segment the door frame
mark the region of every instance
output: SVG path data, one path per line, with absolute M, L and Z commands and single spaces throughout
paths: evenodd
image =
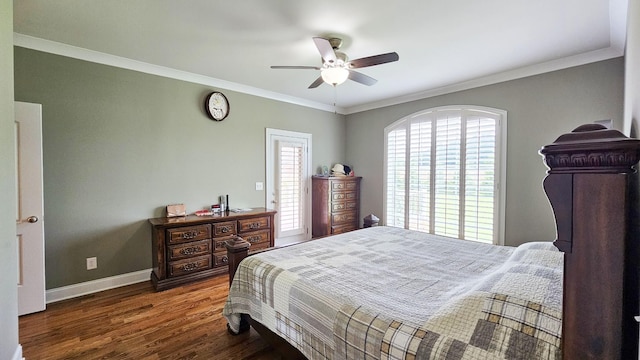
M 311 232 L 310 228 L 311 224 L 312 214 L 310 183 L 312 174 L 312 134 L 271 128 L 266 128 L 265 137 L 266 170 L 265 193 L 265 207 L 269 208 L 273 206 L 274 202 L 275 170 L 275 147 L 276 141 L 282 138 L 289 138 L 295 141 L 305 141 L 307 145 L 305 153 L 305 170 L 306 174 L 304 182 L 304 201 L 305 205 L 303 214 L 301 214 L 304 218 L 305 229 L 304 240 L 311 240 Z M 279 237 L 280 231 L 279 226 L 275 226 L 275 237 L 274 242 Z

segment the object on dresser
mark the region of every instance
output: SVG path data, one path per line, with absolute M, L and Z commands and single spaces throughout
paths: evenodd
M 166 206 L 167 217 L 173 217 L 186 216 L 186 208 L 184 204 L 172 204 Z
M 210 210 L 202 209 L 204 210 L 199 210 L 194 213 L 197 216 L 210 216 L 214 214 L 214 211 Z
M 212 205 L 211 206 L 211 210 L 212 212 L 217 214 L 221 213 L 223 204 L 214 204 Z
M 350 166 L 342 164 L 335 164 L 331 171 L 333 177 L 334 176 L 354 176 L 353 170 L 352 170 Z
M 219 196 L 219 208 L 221 212 L 225 212 L 228 208 L 227 204 L 227 200 L 226 200 L 224 195 L 220 195 L 222 196 Z M 226 197 L 228 198 L 228 194 Z

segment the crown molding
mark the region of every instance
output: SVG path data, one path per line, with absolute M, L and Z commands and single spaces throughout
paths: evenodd
M 92 62 L 136 71 L 228 90 L 315 109 L 346 115 L 409 102 L 503 82 L 563 69 L 624 56 L 624 49 L 619 40 L 610 47 L 499 73 L 467 81 L 397 97 L 350 107 L 337 107 L 237 83 L 152 64 L 52 41 L 26 35 L 14 32 L 14 45 L 21 47 Z M 612 29 L 612 38 L 620 38 L 614 34 Z M 623 2 L 627 0 L 616 0 Z
M 550 72 L 624 56 L 624 50 L 617 47 L 611 47 L 546 62 L 486 76 L 463 82 L 402 96 L 352 107 L 346 109 L 346 115 L 409 102 L 451 93 L 494 84 Z
M 215 78 L 148 63 L 127 58 L 108 54 L 53 41 L 22 34 L 14 32 L 13 37 L 14 45 L 21 47 L 77 59 L 121 68 L 164 77 L 205 85 L 278 101 L 325 111 L 344 114 L 345 109 L 300 98 L 245 85 Z

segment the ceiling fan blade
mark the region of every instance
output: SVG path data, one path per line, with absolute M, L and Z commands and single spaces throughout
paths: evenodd
M 399 60 L 399 55 L 395 52 L 390 52 L 392 53 L 381 54 L 368 57 L 361 58 L 350 61 L 349 66 L 351 68 L 360 68 L 382 64 L 397 61 Z
M 269 68 L 274 69 L 307 69 L 320 70 L 320 68 L 315 66 L 272 66 Z
M 308 88 L 310 89 L 315 88 L 316 88 L 321 85 L 324 81 L 320 75 Z
M 349 74 L 348 78 L 356 82 L 369 86 L 373 85 L 378 82 L 377 81 L 377 80 L 371 77 L 355 71 L 351 70 L 349 70 Z
M 313 37 L 313 40 L 321 55 L 324 61 L 333 64 L 336 60 L 336 56 L 333 48 L 328 40 L 320 37 Z

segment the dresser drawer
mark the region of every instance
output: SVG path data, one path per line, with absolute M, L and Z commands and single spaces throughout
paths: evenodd
M 266 249 L 270 247 L 270 243 L 268 242 L 259 242 L 261 243 L 252 244 L 252 245 L 249 250 L 250 253 L 260 250 Z
M 204 225 L 201 225 L 186 227 L 175 228 L 167 229 L 167 235 L 168 243 L 170 244 L 186 242 L 209 239 L 211 236 L 211 227 L 208 223 Z
M 211 248 L 211 239 L 193 242 L 185 243 L 178 245 L 173 245 L 168 247 L 168 260 L 171 261 L 186 258 L 193 257 L 210 254 L 212 249 Z
M 353 191 L 339 191 L 335 192 L 332 192 L 331 196 L 333 201 L 340 200 L 354 200 L 358 198 L 358 196 L 357 192 Z
M 335 201 L 337 202 L 332 202 L 331 205 L 332 213 L 334 213 L 347 210 L 353 210 L 357 209 L 358 205 L 358 201 Z
M 341 225 L 336 225 L 331 227 L 331 233 L 334 234 L 339 234 L 344 233 L 355 230 L 359 227 L 355 224 L 343 224 Z
M 214 267 L 228 266 L 228 259 L 227 252 L 225 251 L 221 251 L 213 254 L 214 260 Z
M 216 223 L 212 224 L 214 230 L 213 232 L 213 236 L 217 238 L 218 237 L 225 237 L 233 235 L 237 233 L 236 226 L 236 222 L 234 221 L 226 221 L 228 222 L 224 222 Z
M 271 224 L 270 223 L 270 217 L 257 217 L 255 218 L 238 220 L 239 233 L 244 233 L 250 231 L 255 231 L 261 229 L 270 228 Z
M 332 181 L 331 185 L 331 189 L 334 190 L 354 190 L 356 189 L 358 184 L 354 181 Z
M 234 237 L 232 236 L 227 236 L 229 237 L 224 237 L 216 238 L 213 240 L 214 244 L 214 251 L 225 251 L 226 253 L 226 249 L 225 242 L 230 239 Z
M 347 223 L 354 223 L 358 220 L 357 217 L 357 212 L 355 211 L 346 211 L 348 212 L 344 212 L 331 215 L 332 221 L 332 225 Z
M 212 268 L 212 259 L 211 255 L 197 257 L 167 263 L 169 264 L 169 277 L 175 277 L 184 275 Z
M 252 249 L 257 245 L 261 243 L 265 243 L 269 244 L 270 242 L 270 231 L 268 230 L 262 230 L 264 231 L 260 231 L 245 233 L 241 236 L 242 238 L 243 239 L 251 244 L 251 249 Z

